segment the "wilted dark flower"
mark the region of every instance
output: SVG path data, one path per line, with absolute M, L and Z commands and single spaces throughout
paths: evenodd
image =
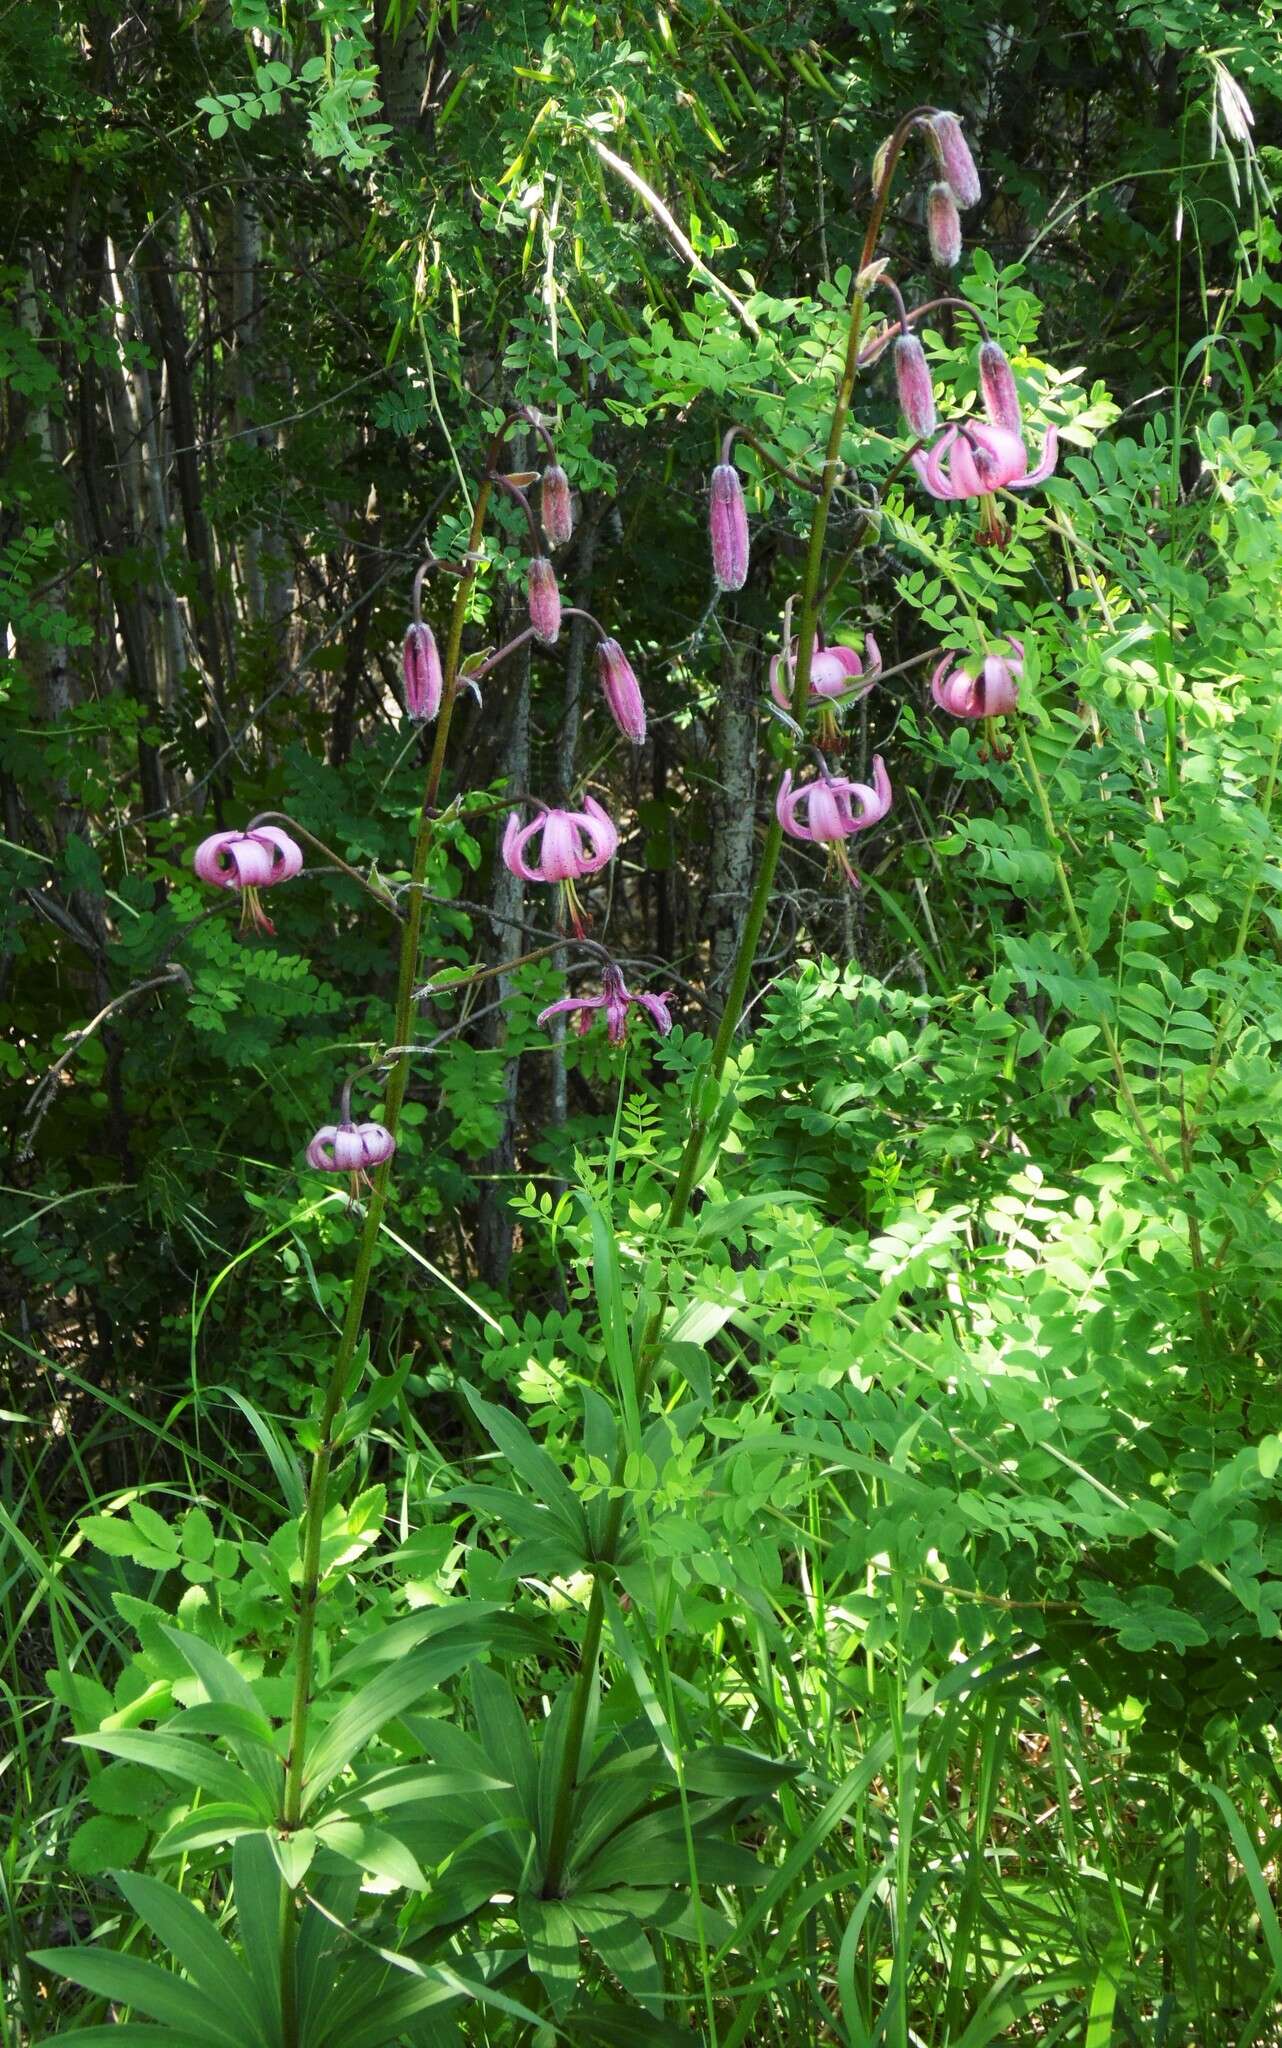
M 660 1033 L 665 1036 L 672 1028 L 668 1005 L 672 999 L 670 995 L 629 992 L 619 969 L 611 963 L 602 972 L 603 991 L 601 995 L 590 997 L 565 997 L 546 1007 L 536 1019 L 539 1024 L 558 1014 L 574 1014 L 576 1028 L 580 1035 L 586 1033 L 596 1012 L 604 1010 L 607 1023 L 607 1034 L 611 1043 L 621 1043 L 626 1032 L 630 1007 L 636 1004 L 644 1009 Z

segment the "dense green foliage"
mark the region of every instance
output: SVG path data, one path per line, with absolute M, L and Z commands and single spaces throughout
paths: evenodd
M 1282 447 L 1277 416 L 1282 40 L 1270 4 L 831 5 L 437 6 L 422 0 L 223 0 L 132 9 L 44 0 L 0 17 L 0 138 L 12 200 L 0 321 L 0 767 L 6 1170 L 0 1192 L 1 2040 L 272 2048 L 701 2041 L 709 2048 L 976 2048 L 998 2041 L 1252 2048 L 1282 2041 L 1282 1491 L 1282 922 L 1275 820 L 1282 745 Z M 884 757 L 895 799 L 847 881 L 788 838 L 755 943 L 751 890 L 776 855 L 775 788 L 813 763 L 769 692 L 769 662 L 808 609 L 814 494 L 759 453 L 820 477 L 884 138 L 916 104 L 958 108 L 984 177 L 953 283 L 930 263 L 921 217 L 930 159 L 911 139 L 877 247 L 909 304 L 959 295 L 921 323 L 942 420 L 976 408 L 976 315 L 1014 362 L 1030 448 L 1059 431 L 1054 476 L 1002 505 L 1010 544 L 980 548 L 974 509 L 922 489 L 884 356 L 857 380 L 821 567 L 827 629 L 879 641 L 887 672 L 842 718 L 839 760 L 862 783 Z M 609 720 L 582 618 L 450 696 L 452 609 L 467 671 L 523 630 L 527 533 L 509 492 L 468 539 L 493 436 L 512 407 L 538 408 L 579 500 L 560 585 L 630 651 L 650 716 L 638 749 Z M 620 824 L 620 852 L 584 895 L 632 987 L 673 991 L 672 1033 L 550 1030 L 538 1013 L 600 970 L 498 856 L 508 805 L 592 794 Z M 191 871 L 196 843 L 266 812 L 301 834 L 308 862 L 253 931 Z M 995 728 L 946 718 L 927 688 L 936 661 L 1022 641 L 1019 711 Z M 353 1200 L 302 1160 L 354 1073 L 358 1114 L 396 1126 L 396 1162 Z M 469 574 L 428 578 L 423 605 L 447 658 L 446 741 L 406 716 L 399 648 L 424 551 Z M 732 426 L 752 524 L 751 571 L 737 593 L 712 587 L 704 501 Z M 519 417 L 504 456 L 516 474 L 546 457 Z

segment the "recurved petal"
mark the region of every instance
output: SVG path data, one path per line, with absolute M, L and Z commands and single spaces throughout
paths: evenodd
M 641 993 L 634 996 L 633 1000 L 643 1008 L 661 1035 L 666 1035 L 672 1030 L 672 1021 L 669 1011 L 669 1005 L 674 998 L 669 994 L 649 993 Z
M 541 818 L 526 826 L 521 825 L 519 813 L 513 812 L 509 817 L 505 827 L 501 851 L 504 863 L 510 871 L 526 881 L 535 882 L 543 879 L 540 873 L 529 865 L 525 858 L 525 848 L 531 836 L 540 830 L 542 822 Z
M 333 1154 L 333 1141 L 336 1134 L 336 1126 L 330 1125 L 322 1127 L 316 1132 L 306 1148 L 307 1163 L 314 1169 L 324 1171 L 337 1171 Z
M 1008 487 L 1014 489 L 1028 489 L 1045 481 L 1054 472 L 1057 461 L 1057 433 L 1055 428 L 1048 426 L 1045 431 L 1040 460 L 1035 469 L 1021 477 L 1011 479 Z
M 193 857 L 193 868 L 198 878 L 209 885 L 227 888 L 238 886 L 238 870 L 230 849 L 241 836 L 230 832 L 222 832 L 208 837 L 196 847 Z
M 813 835 L 806 825 L 800 821 L 799 808 L 805 796 L 804 788 L 793 789 L 792 770 L 786 770 L 780 783 L 775 802 L 776 816 L 781 827 L 789 835 L 800 840 L 811 840 Z
M 591 795 L 587 795 L 578 820 L 593 849 L 591 857 L 582 860 L 579 873 L 595 873 L 611 859 L 618 847 L 619 839 L 617 828 L 607 812 Z
M 275 851 L 272 870 L 268 880 L 273 884 L 293 878 L 301 871 L 303 864 L 303 855 L 298 845 L 281 828 L 271 825 L 255 826 L 252 838 L 266 840 Z

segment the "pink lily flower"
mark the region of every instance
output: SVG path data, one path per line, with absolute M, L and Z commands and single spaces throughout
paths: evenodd
M 826 845 L 830 858 L 855 888 L 861 885 L 845 851 L 844 840 L 879 823 L 891 808 L 892 790 L 882 756 L 873 757 L 873 786 L 858 784 L 845 777 L 822 776 L 794 788 L 791 770 L 785 772 L 776 797 L 776 816 L 784 831 L 794 838 Z
M 392 1157 L 396 1149 L 395 1139 L 384 1126 L 376 1122 L 355 1123 L 343 1120 L 340 1124 L 323 1126 L 315 1134 L 306 1148 L 307 1162 L 313 1169 L 329 1173 L 345 1173 L 349 1176 L 351 1201 L 355 1201 L 360 1186 L 369 1184 L 368 1169 L 379 1165 Z
M 947 427 L 929 450 L 917 450 L 910 458 L 920 480 L 936 499 L 955 501 L 977 497 L 981 505 L 981 522 L 978 537 L 981 543 L 1003 545 L 1010 536 L 997 510 L 995 494 L 999 489 L 1031 489 L 1053 473 L 1057 458 L 1057 437 L 1054 427 L 1046 428 L 1040 461 L 1030 472 L 1028 450 L 1021 435 L 1004 426 L 967 421 Z
M 946 654 L 932 675 L 931 692 L 936 705 L 953 717 L 968 720 L 993 719 L 1016 710 L 1024 657 L 1024 642 L 1015 635 L 1007 635 L 1007 643 L 1013 651 L 1010 655 L 994 654 L 958 660 L 954 654 Z
M 599 678 L 606 704 L 620 732 L 635 745 L 643 744 L 646 733 L 646 713 L 638 679 L 626 654 L 618 641 L 606 635 L 598 644 L 597 652 Z
M 620 841 L 616 826 L 601 805 L 588 794 L 581 812 L 549 807 L 531 823 L 522 827 L 518 811 L 509 816 L 503 836 L 502 857 L 510 872 L 527 881 L 558 885 L 563 891 L 573 930 L 581 937 L 586 921 L 575 891 L 575 881 L 600 871 L 612 858 Z M 537 865 L 526 858 L 526 850 L 534 838 L 540 840 L 540 858 Z
M 882 669 L 882 658 L 875 638 L 869 632 L 864 639 L 864 658 L 852 647 L 838 642 L 823 647 L 816 636 L 812 651 L 809 684 L 810 700 L 839 700 L 844 703 L 859 701 L 874 687 Z M 785 710 L 791 709 L 791 694 L 788 688 L 788 673 L 795 667 L 799 643 L 795 637 L 790 645 L 787 668 L 780 653 L 772 658 L 769 671 L 770 688 L 775 701 Z
M 193 867 L 199 879 L 212 886 L 240 890 L 242 897 L 242 930 L 252 926 L 274 936 L 275 927 L 263 912 L 258 891 L 295 877 L 303 867 L 303 855 L 297 844 L 280 828 L 264 824 L 246 832 L 221 832 L 204 839 L 194 852 Z
M 575 1015 L 575 1027 L 580 1036 L 586 1033 L 596 1011 L 605 1010 L 608 1041 L 613 1044 L 621 1043 L 626 1034 L 630 1007 L 636 1005 L 644 1009 L 661 1035 L 667 1035 L 673 1026 L 667 1005 L 673 1000 L 670 994 L 633 993 L 628 990 L 619 969 L 611 963 L 602 972 L 602 995 L 589 997 L 565 997 L 546 1007 L 536 1018 L 539 1024 L 558 1014 Z

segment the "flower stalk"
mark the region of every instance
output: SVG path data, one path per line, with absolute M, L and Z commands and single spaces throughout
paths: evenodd
M 868 291 L 875 280 L 867 276 L 879 235 L 898 158 L 914 125 L 931 110 L 919 108 L 904 117 L 879 156 L 873 201 L 851 303 L 843 368 L 836 393 L 806 554 L 791 707 L 791 719 L 800 728 L 810 691 L 810 671 L 819 620 L 824 550 L 831 504 L 843 472 L 841 449 L 859 367 L 859 348 Z M 612 1576 L 627 1504 L 621 1484 L 623 1448 L 616 1459 L 613 1493 L 593 1571 L 593 1581 L 563 1746 L 543 1875 L 543 1896 L 553 1899 L 562 1891 L 582 1750 L 603 1631 L 606 1583 Z M 737 1029 L 768 908 L 784 837 L 777 815 L 767 825 L 761 858 L 708 1068 L 700 1078 L 688 1137 L 667 1206 L 666 1227 L 675 1230 L 685 1219 L 697 1178 L 715 1100 Z M 659 1353 L 667 1302 L 665 1293 L 648 1317 L 635 1360 L 636 1403 L 643 1403 Z
M 285 1836 L 300 1827 L 304 1803 L 304 1774 L 320 1586 L 320 1558 L 329 1479 L 336 1447 L 335 1431 L 346 1395 L 365 1310 L 374 1256 L 387 1198 L 392 1161 L 390 1154 L 373 1173 L 341 1332 L 320 1407 L 302 1520 L 300 1581 L 297 1598 L 295 1669 L 279 1826 Z M 410 870 L 410 885 L 400 948 L 393 1042 L 402 1047 L 410 1042 L 423 915 L 425 879 L 443 765 L 459 683 L 460 652 L 469 599 L 475 580 L 492 481 L 487 473 L 478 486 L 463 573 L 457 580 L 444 659 L 442 701 L 426 776 Z M 283 2048 L 300 2048 L 296 1987 L 297 1894 L 288 1899 L 280 1949 Z M 383 1123 L 394 1140 L 412 1063 L 408 1051 L 398 1059 L 388 1078 Z

